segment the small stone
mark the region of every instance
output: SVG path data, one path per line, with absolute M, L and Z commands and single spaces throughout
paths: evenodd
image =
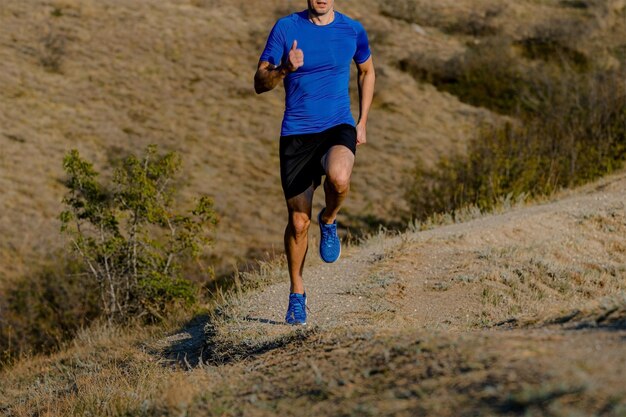
M 425 36 L 428 34 L 426 32 L 420 25 L 413 23 L 411 26 L 414 31 L 420 35 Z

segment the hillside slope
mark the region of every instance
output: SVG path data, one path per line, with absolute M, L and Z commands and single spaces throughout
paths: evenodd
M 213 6 L 212 2 L 174 0 L 138 2 L 100 1 L 8 1 L 0 8 L 0 137 L 2 141 L 0 183 L 2 189 L 0 229 L 3 235 L 0 262 L 10 275 L 19 274 L 24 263 L 48 254 L 50 247 L 59 247 L 56 218 L 63 195 L 61 161 L 68 149 L 77 148 L 99 168 L 110 172 L 109 159 L 130 152 L 138 152 L 151 142 L 182 153 L 185 169 L 185 184 L 181 206 L 193 195 L 204 192 L 214 196 L 222 220 L 216 254 L 227 262 L 245 257 L 247 251 L 267 249 L 279 242 L 282 232 L 284 212 L 278 172 L 277 142 L 282 114 L 282 89 L 257 98 L 252 87 L 252 79 L 265 38 L 275 18 L 286 11 L 283 1 L 265 2 L 264 8 L 241 1 Z M 380 198 L 382 190 L 395 188 L 403 167 L 410 167 L 414 161 L 403 157 L 427 149 L 431 157 L 447 148 L 449 141 L 461 139 L 474 122 L 467 114 L 481 114 L 451 98 L 441 97 L 438 93 L 420 94 L 418 86 L 408 76 L 391 81 L 401 104 L 415 97 L 416 105 L 400 114 L 392 112 L 371 122 L 371 148 L 362 150 L 362 172 L 356 175 L 355 194 L 349 209 L 357 214 L 389 211 L 388 200 Z M 449 108 L 446 123 L 437 122 L 419 109 L 432 105 L 425 101 L 434 101 L 436 106 Z M 415 138 L 408 126 L 421 126 L 419 138 Z M 294 1 L 292 11 L 301 9 Z
M 9 278 L 25 275 L 63 244 L 58 235 L 57 217 L 64 191 L 61 159 L 70 148 L 77 148 L 107 174 L 111 172 L 110 160 L 153 144 L 182 153 L 185 168 L 181 207 L 199 192 L 213 195 L 222 219 L 212 254 L 217 267 L 252 258 L 280 246 L 284 214 L 278 171 L 277 144 L 282 108 L 282 89 L 260 96 L 253 95 L 252 77 L 267 34 L 275 18 L 303 8 L 303 0 L 244 1 L 178 0 L 121 1 L 117 0 L 4 0 L 0 9 L 0 228 L 0 273 Z M 369 145 L 360 149 L 352 193 L 341 223 L 357 230 L 370 220 L 394 222 L 405 205 L 402 199 L 405 174 L 419 158 L 429 164 L 438 156 L 462 147 L 478 122 L 497 119 L 491 112 L 465 104 L 428 84 L 419 83 L 398 67 L 398 61 L 417 53 L 431 59 L 445 59 L 464 50 L 468 42 L 477 41 L 466 29 L 488 16 L 497 34 L 521 37 L 537 25 L 563 17 L 582 19 L 592 29 L 578 47 L 584 52 L 601 52 L 599 62 L 615 65 L 610 53 L 624 42 L 624 1 L 591 2 L 583 9 L 567 2 L 541 1 L 506 2 L 470 0 L 431 3 L 418 0 L 393 2 L 344 0 L 337 8 L 363 21 L 370 35 L 378 71 L 378 87 L 369 130 Z
M 329 266 L 310 258 L 305 277 L 310 304 L 309 326 L 297 329 L 282 324 L 288 286 L 283 265 L 266 265 L 259 274 L 245 276 L 244 291 L 232 291 L 209 317 L 198 317 L 167 335 L 154 327 L 125 331 L 101 326 L 83 333 L 67 350 L 55 355 L 27 360 L 1 373 L 0 408 L 10 415 L 120 415 L 261 416 L 279 415 L 502 416 L 623 416 L 626 412 L 626 393 L 623 383 L 626 361 L 626 173 L 621 173 L 543 203 L 507 209 L 466 222 L 393 236 L 376 235 L 359 247 L 350 247 L 339 262 Z

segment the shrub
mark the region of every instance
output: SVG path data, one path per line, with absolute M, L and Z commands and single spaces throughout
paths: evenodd
M 511 41 L 505 38 L 491 38 L 477 44 L 472 44 L 465 53 L 456 56 L 447 61 L 438 61 L 427 59 L 420 55 L 413 55 L 399 62 L 400 69 L 404 70 L 420 81 L 431 83 L 440 90 L 455 95 L 462 101 L 473 105 L 486 107 L 501 113 L 510 114 L 516 112 L 527 87 L 526 70 L 514 55 L 514 51 L 511 46 Z
M 80 264 L 67 260 L 44 268 L 41 272 L 21 279 L 9 285 L 0 300 L 0 367 L 22 356 L 37 352 L 49 352 L 58 348 L 61 343 L 71 338 L 80 329 L 86 326 L 100 314 L 100 310 L 97 286 L 90 280 L 85 280 L 85 271 Z
M 483 127 L 469 143 L 467 153 L 441 158 L 431 170 L 418 163 L 406 193 L 412 215 L 421 220 L 435 213 L 451 211 L 471 204 L 488 210 L 503 196 L 524 194 L 537 195 L 548 194 L 560 188 L 577 185 L 611 172 L 621 167 L 626 156 L 626 91 L 623 74 L 619 71 L 599 72 L 587 74 L 565 74 L 558 82 L 553 78 L 536 79 L 532 90 L 537 94 L 533 110 L 518 114 L 520 122 L 508 122 L 503 126 Z
M 477 106 L 485 107 L 502 114 L 519 116 L 520 114 L 537 113 L 538 104 L 546 108 L 553 104 L 545 94 L 551 94 L 551 88 L 566 85 L 575 74 L 588 74 L 594 72 L 589 57 L 575 48 L 579 40 L 586 35 L 588 28 L 587 23 L 574 19 L 560 19 L 535 26 L 529 35 L 519 40 L 514 40 L 505 36 L 491 37 L 470 43 L 465 51 L 445 61 L 432 59 L 421 54 L 414 54 L 398 62 L 400 69 L 406 71 L 419 81 L 433 84 L 438 89 L 457 96 L 461 101 Z M 561 78 L 566 78 L 566 83 L 561 82 Z
M 571 19 L 560 20 L 552 20 L 534 27 L 531 34 L 513 43 L 521 49 L 522 56 L 528 59 L 535 60 L 540 60 L 553 63 L 560 67 L 569 66 L 578 71 L 585 71 L 590 69 L 591 63 L 587 56 L 575 48 L 579 39 L 588 36 L 588 26 L 582 21 Z
M 70 237 L 72 247 L 83 261 L 91 279 L 98 285 L 102 311 L 110 321 L 123 321 L 133 317 L 145 317 L 152 320 L 161 318 L 167 307 L 177 303 L 191 304 L 196 296 L 196 289 L 192 283 L 180 276 L 182 262 L 185 258 L 198 256 L 202 248 L 211 242 L 208 233 L 217 220 L 211 201 L 206 195 L 199 198 L 194 209 L 186 215 L 175 213 L 173 207 L 176 188 L 172 180 L 180 167 L 180 158 L 174 153 L 158 154 L 155 146 L 149 146 L 142 159 L 132 155 L 123 160 L 114 174 L 112 184 L 106 185 L 98 181 L 98 174 L 90 163 L 81 158 L 76 149 L 66 155 L 63 164 L 69 178 L 66 184 L 69 191 L 64 200 L 67 210 L 61 214 L 62 230 Z
M 65 56 L 66 50 L 67 36 L 61 32 L 51 29 L 44 35 L 40 38 L 39 63 L 49 72 L 56 73 L 60 73 L 63 60 Z
M 503 38 L 487 40 L 479 44 L 470 46 L 467 51 L 446 61 L 440 61 L 417 54 L 399 61 L 400 69 L 409 73 L 417 80 L 432 84 L 440 90 L 455 95 L 462 101 L 476 106 L 485 107 L 502 114 L 515 115 L 522 113 L 537 113 L 537 105 L 550 106 L 551 102 L 544 96 L 550 93 L 549 83 L 558 88 L 564 84 L 558 79 L 572 77 L 571 71 L 567 71 L 562 65 L 554 66 L 549 63 L 541 62 L 531 66 L 519 59 L 515 54 L 510 40 Z M 583 58 L 579 58 L 582 66 Z
M 494 6 L 481 11 L 474 10 L 469 13 L 462 13 L 453 21 L 443 27 L 443 31 L 450 34 L 455 34 L 468 35 L 474 37 L 482 37 L 494 35 L 498 32 L 498 28 L 493 22 L 496 17 L 500 15 L 502 11 L 501 7 Z
M 580 9 L 588 9 L 590 6 L 590 2 L 585 0 L 561 0 L 560 3 L 562 6 L 571 8 Z
M 494 4 L 481 7 L 475 7 L 468 11 L 461 6 L 451 12 L 446 7 L 434 2 L 419 0 L 397 0 L 380 2 L 380 11 L 382 15 L 407 22 L 427 26 L 436 27 L 445 33 L 465 35 L 476 37 L 482 37 L 496 34 L 499 30 L 494 21 L 501 14 L 505 6 Z

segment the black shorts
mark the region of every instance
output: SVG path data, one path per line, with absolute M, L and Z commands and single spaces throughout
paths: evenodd
M 344 145 L 356 155 L 356 130 L 354 126 L 347 124 L 341 124 L 319 133 L 283 136 L 280 139 L 280 162 L 281 180 L 285 198 L 289 199 L 303 193 L 312 185 L 319 186 L 321 182 L 321 177 L 325 174 L 321 160 L 331 147 L 337 145 Z

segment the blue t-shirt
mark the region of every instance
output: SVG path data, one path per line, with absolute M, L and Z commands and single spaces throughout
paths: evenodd
M 336 11 L 334 19 L 329 25 L 318 26 L 308 20 L 308 10 L 284 17 L 277 21 L 270 34 L 264 51 L 259 61 L 266 61 L 274 65 L 279 65 L 287 61 L 289 52 L 295 39 L 298 44 L 297 48 L 302 50 L 304 55 L 304 65 L 284 79 L 285 93 L 285 110 L 281 132 L 282 136 L 300 134 L 317 133 L 343 123 L 356 125 L 351 113 L 349 92 L 350 68 L 353 59 L 359 65 L 368 60 L 371 54 L 366 32 L 360 23 Z

